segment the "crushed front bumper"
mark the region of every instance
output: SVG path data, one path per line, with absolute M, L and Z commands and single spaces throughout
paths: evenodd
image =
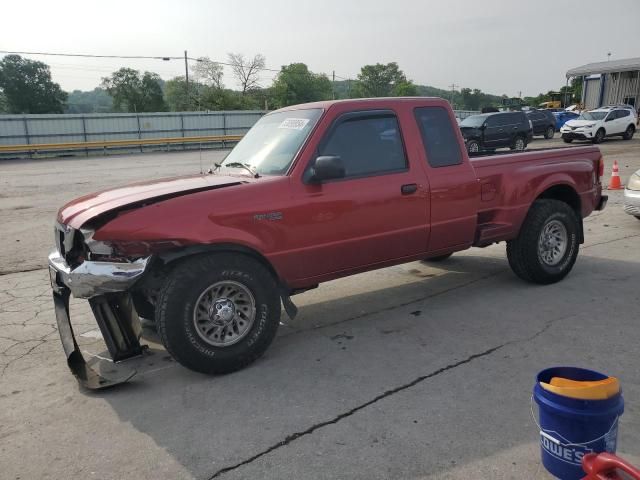
M 143 349 L 139 342 L 141 331 L 140 323 L 128 290 L 144 273 L 149 263 L 150 258 L 146 258 L 130 263 L 100 262 L 87 261 L 72 269 L 56 250 L 49 255 L 49 270 L 58 329 L 69 367 L 80 383 L 88 389 L 101 389 L 125 382 L 137 372 L 127 368 L 110 369 L 106 372 L 98 372 L 87 364 L 78 346 L 70 320 L 69 307 L 70 296 L 88 299 L 92 310 L 113 361 L 116 362 L 140 355 Z

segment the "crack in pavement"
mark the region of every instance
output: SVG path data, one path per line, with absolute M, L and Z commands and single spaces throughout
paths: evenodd
M 48 267 L 32 267 L 34 268 L 30 268 L 22 270 L 0 270 L 0 276 L 3 276 L 15 274 L 25 273 L 42 270 L 44 270 Z
M 505 347 L 517 344 L 530 342 L 547 332 L 556 322 L 577 316 L 572 314 L 547 321 L 543 327 L 532 335 L 524 338 L 511 340 L 478 353 L 471 355 L 460 361 L 447 365 L 427 374 L 420 376 L 409 382 L 381 393 L 372 399 L 361 404 L 328 420 L 317 423 L 304 430 L 292 433 L 279 442 L 265 449 L 243 461 L 219 470 L 207 478 L 212 480 L 232 471 L 249 464 L 262 457 L 276 450 L 286 446 L 298 439 L 311 434 L 317 430 L 329 425 L 333 425 L 378 402 L 395 394 L 411 388 L 420 383 L 463 365 L 468 364 L 480 358 L 486 357 Z
M 582 250 L 593 247 L 607 244 L 631 238 L 640 237 L 640 234 L 633 234 L 631 235 L 625 236 L 606 241 L 591 244 L 583 246 Z
M 322 324 L 314 325 L 310 327 L 297 329 L 290 333 L 281 335 L 280 338 L 284 338 L 301 333 L 322 329 L 348 322 L 369 316 L 404 307 L 446 294 L 452 291 L 469 286 L 476 283 L 496 276 L 504 272 L 504 270 L 500 270 L 463 283 L 458 284 L 430 294 L 414 299 L 405 302 L 384 307 L 378 310 L 363 313 L 344 319 Z

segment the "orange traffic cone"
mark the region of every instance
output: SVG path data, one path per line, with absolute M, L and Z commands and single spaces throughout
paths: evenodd
M 621 182 L 619 174 L 619 169 L 618 164 L 616 160 L 614 160 L 614 161 L 611 178 L 610 181 L 608 188 L 610 190 L 619 190 L 624 188 Z

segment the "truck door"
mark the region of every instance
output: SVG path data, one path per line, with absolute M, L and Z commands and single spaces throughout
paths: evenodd
M 414 150 L 406 148 L 395 111 L 385 109 L 345 113 L 337 115 L 320 141 L 313 157 L 309 161 L 299 186 L 294 185 L 294 196 L 300 207 L 297 212 L 285 213 L 290 219 L 288 244 L 296 250 L 289 266 L 296 278 L 319 276 L 419 254 L 425 252 L 429 231 L 428 206 L 429 198 L 424 173 L 416 159 L 409 161 L 415 154 Z M 306 181 L 311 165 L 317 156 L 340 156 L 345 168 L 345 177 L 318 184 Z
M 428 247 L 429 254 L 466 248 L 473 243 L 477 222 L 477 211 L 480 193 L 480 186 L 474 170 L 461 146 L 462 138 L 458 130 L 453 128 L 453 119 L 445 107 L 421 107 L 415 109 L 415 116 L 422 139 L 423 148 L 419 149 L 422 155 L 422 163 L 426 171 L 430 190 L 431 228 Z

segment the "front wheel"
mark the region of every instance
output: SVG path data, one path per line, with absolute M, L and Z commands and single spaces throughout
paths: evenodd
M 599 129 L 596 133 L 592 140 L 593 143 L 596 144 L 600 144 L 604 139 L 606 135 L 605 131 L 603 129 Z
M 470 140 L 467 144 L 467 149 L 469 154 L 475 154 L 479 153 L 480 149 L 480 145 L 478 141 L 474 140 Z
M 526 143 L 525 139 L 521 136 L 517 136 L 519 137 L 516 137 L 513 143 L 510 148 L 512 149 L 510 150 L 520 151 L 524 151 L 526 147 Z
M 241 254 L 220 254 L 200 255 L 186 260 L 175 268 L 169 276 L 159 295 L 156 317 L 159 335 L 167 351 L 183 366 L 202 373 L 228 373 L 245 367 L 261 356 L 273 340 L 279 324 L 281 307 L 276 280 L 266 267 L 259 262 Z
M 633 125 L 629 125 L 622 137 L 625 140 L 630 140 L 633 138 L 635 131 L 635 129 Z
M 544 136 L 545 139 L 551 139 L 554 137 L 555 133 L 555 128 L 551 126 L 549 126 L 546 130 Z
M 564 278 L 571 270 L 577 258 L 579 247 L 579 221 L 573 209 L 565 203 L 557 200 L 543 199 L 533 203 L 517 238 L 507 242 L 507 255 L 510 266 L 515 274 L 526 281 L 541 284 L 549 284 L 557 282 Z

